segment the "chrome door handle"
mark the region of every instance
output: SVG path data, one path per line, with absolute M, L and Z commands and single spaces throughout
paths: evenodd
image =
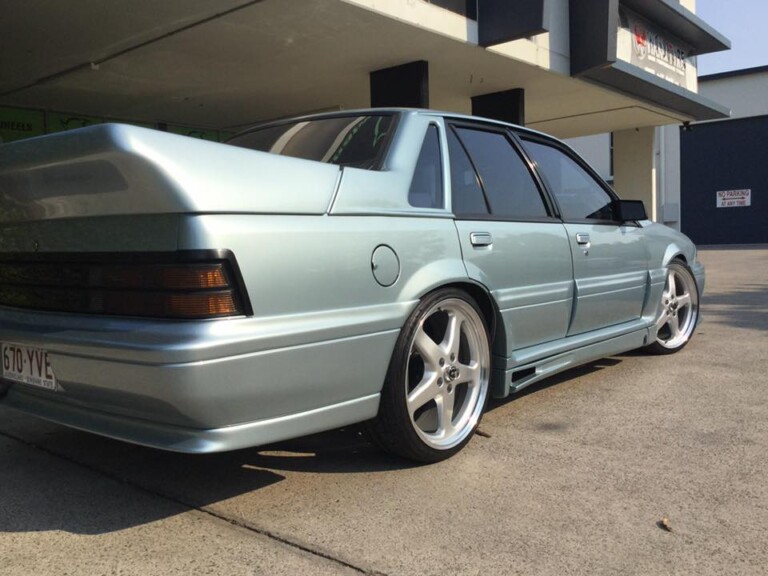
M 591 247 L 590 237 L 589 234 L 583 233 L 576 233 L 576 239 L 577 243 L 582 250 L 585 256 L 589 256 L 589 251 Z
M 475 247 L 484 247 L 492 245 L 493 242 L 491 234 L 486 232 L 474 232 L 470 234 L 470 240 L 471 244 Z

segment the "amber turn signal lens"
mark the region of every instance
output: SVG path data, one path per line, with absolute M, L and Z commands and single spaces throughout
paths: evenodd
M 214 317 L 239 314 L 239 310 L 232 293 L 229 291 L 224 292 L 208 293 L 175 294 L 167 296 L 167 311 L 170 316 L 182 318 L 193 318 Z
M 161 276 L 163 288 L 172 289 L 200 289 L 223 288 L 228 287 L 228 282 L 221 264 L 211 264 L 209 265 L 198 265 L 182 267 L 171 267 L 163 268 Z

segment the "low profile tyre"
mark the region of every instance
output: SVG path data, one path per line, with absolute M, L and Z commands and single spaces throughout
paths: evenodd
M 386 451 L 413 460 L 430 463 L 444 460 L 461 450 L 470 440 L 479 424 L 488 396 L 490 372 L 490 348 L 488 332 L 482 313 L 474 300 L 465 292 L 455 289 L 441 289 L 424 298 L 409 317 L 398 338 L 383 389 L 378 417 L 367 426 L 372 440 Z
M 692 336 L 697 324 L 699 315 L 699 295 L 695 279 L 689 267 L 680 261 L 673 261 L 668 265 L 667 276 L 659 307 L 659 312 L 656 322 L 656 341 L 646 347 L 646 351 L 655 354 L 670 354 L 681 350 L 688 342 Z

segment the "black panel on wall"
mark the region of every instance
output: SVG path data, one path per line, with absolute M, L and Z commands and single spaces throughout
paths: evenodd
M 544 14 L 544 0 L 478 0 L 478 43 L 482 46 L 490 46 L 513 40 L 532 36 L 547 31 Z
M 569 7 L 571 74 L 576 75 L 591 69 L 604 66 L 617 60 L 617 41 L 619 22 L 618 10 L 619 6 L 619 0 L 570 0 Z
M 428 62 L 422 60 L 379 70 L 370 73 L 371 107 L 406 107 L 429 108 L 429 91 Z
M 681 230 L 699 245 L 768 243 L 768 164 L 764 159 L 765 144 L 768 140 L 768 116 L 693 125 L 690 131 L 681 130 Z M 717 191 L 734 191 L 746 189 L 751 191 L 751 206 L 717 208 Z
M 474 20 L 477 18 L 477 0 L 425 0 L 428 2 L 436 5 L 448 10 L 462 15 Z
M 525 121 L 525 89 L 513 89 L 510 90 L 472 97 L 472 114 L 478 116 L 499 120 L 520 125 L 524 125 Z

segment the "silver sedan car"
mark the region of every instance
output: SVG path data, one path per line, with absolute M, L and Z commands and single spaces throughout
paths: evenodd
M 705 275 L 693 245 L 684 235 L 648 220 L 642 203 L 622 200 L 567 145 L 538 132 L 490 120 L 424 110 L 375 109 L 305 117 L 259 126 L 222 145 L 132 126 L 109 124 L 3 145 L 0 154 L 0 403 L 45 419 L 114 438 L 168 450 L 198 453 L 239 449 L 363 422 L 373 441 L 391 453 L 430 463 L 454 455 L 472 438 L 490 395 L 501 398 L 555 373 L 598 358 L 639 348 L 661 355 L 681 350 L 696 328 Z

